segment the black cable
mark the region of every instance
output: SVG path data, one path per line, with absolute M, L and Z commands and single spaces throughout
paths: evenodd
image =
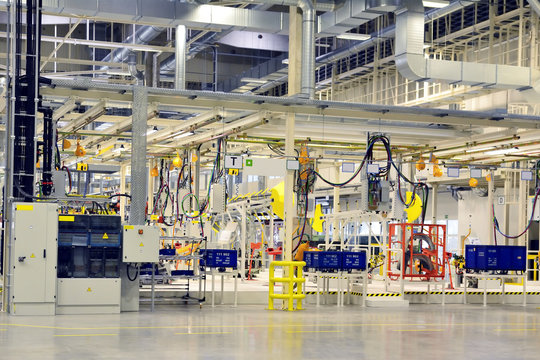
M 131 264 L 126 264 L 126 275 L 129 281 L 133 281 L 132 282 L 136 280 L 138 276 L 138 272 L 139 272 L 137 267 L 135 267 L 136 271 L 135 277 L 132 278 L 130 275 L 130 270 Z M 152 271 L 154 271 L 154 267 L 152 267 Z
M 131 199 L 131 195 L 127 194 L 114 194 L 110 196 L 109 195 L 109 199 L 111 199 L 115 197 L 126 197 L 130 199 Z

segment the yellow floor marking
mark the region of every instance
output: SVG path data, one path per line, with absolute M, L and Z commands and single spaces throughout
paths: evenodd
M 105 336 L 116 336 L 119 334 L 68 334 L 64 335 L 55 335 L 53 336 L 60 337 L 86 337 Z
M 536 331 L 536 329 L 534 328 L 525 328 L 523 329 L 497 329 L 493 331 Z
M 287 333 L 340 333 L 344 331 L 338 330 L 325 330 L 319 331 L 315 330 L 311 331 L 307 330 L 308 331 L 303 331 L 299 330 L 301 331 L 287 331 Z
M 446 331 L 443 329 L 396 329 L 398 330 L 393 330 L 391 331 L 400 332 L 425 332 L 442 331 Z
M 196 333 L 174 333 L 177 335 L 200 335 L 217 334 L 232 334 L 232 332 L 198 332 Z

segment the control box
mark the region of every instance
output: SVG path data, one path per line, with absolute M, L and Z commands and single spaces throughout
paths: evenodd
M 211 192 L 209 204 L 209 212 L 216 214 L 224 213 L 226 210 L 226 192 L 225 185 L 221 184 L 211 184 Z
M 14 203 L 13 235 L 14 239 L 11 251 L 11 264 L 12 268 L 9 278 L 10 303 L 9 312 L 13 315 L 55 315 L 57 249 L 58 223 L 58 205 L 51 203 Z
M 153 263 L 158 262 L 159 258 L 160 238 L 160 231 L 157 227 L 138 225 L 124 225 L 123 233 L 122 260 L 126 263 Z

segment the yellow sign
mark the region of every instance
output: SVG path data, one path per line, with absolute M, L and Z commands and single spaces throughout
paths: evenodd
M 35 254 L 33 252 L 30 257 L 31 258 L 35 258 Z
M 103 237 L 101 238 L 104 239 L 108 239 L 109 238 L 107 234 L 108 233 L 104 233 Z
M 16 210 L 23 211 L 33 211 L 33 205 L 17 205 Z
M 228 171 L 229 175 L 233 175 L 235 176 L 239 175 L 239 170 L 237 169 L 229 169 Z
M 159 216 L 157 215 L 151 215 L 151 217 L 150 217 L 152 221 L 156 221 L 159 220 Z
M 87 292 L 92 292 L 92 289 L 89 287 L 87 290 Z
M 139 246 L 142 247 L 145 245 L 141 242 Z
M 82 163 L 77 163 L 77 171 L 88 171 L 88 164 Z
M 75 217 L 73 216 L 64 216 L 66 215 L 62 216 L 63 215 L 59 216 L 59 221 L 62 222 L 74 222 Z
M 133 230 L 134 228 L 134 226 L 132 225 L 125 225 L 124 228 L 126 230 Z

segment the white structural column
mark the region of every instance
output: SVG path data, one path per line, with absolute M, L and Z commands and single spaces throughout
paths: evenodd
M 302 18 L 298 11 L 297 7 L 290 7 L 289 52 L 289 91 L 289 95 L 294 95 L 300 93 L 301 56 L 300 52 L 302 37 Z M 292 242 L 296 212 L 294 201 L 294 171 L 288 170 L 285 179 L 284 204 L 285 238 L 283 242 L 283 259 L 286 261 L 292 261 L 293 241 Z M 287 113 L 286 124 L 285 151 L 286 156 L 291 157 L 295 156 L 294 147 L 295 119 L 295 113 L 291 112 Z
M 490 173 L 491 177 L 491 181 L 488 182 L 488 203 L 489 209 L 486 215 L 489 219 L 490 228 L 488 245 L 494 245 L 494 240 L 493 221 L 492 206 L 494 199 L 494 194 L 495 188 L 494 184 L 495 182 L 495 177 L 493 172 L 491 171 Z
M 518 227 L 518 233 L 520 233 L 526 228 L 528 221 L 527 211 L 528 193 L 528 181 L 521 180 L 521 173 L 518 173 L 519 182 L 518 209 L 518 220 L 519 218 Z M 528 235 L 526 232 L 524 235 L 515 240 L 515 243 L 512 245 L 519 245 L 523 246 L 527 245 Z M 527 161 L 520 161 L 520 169 L 527 169 Z
M 431 206 L 432 210 L 432 224 L 437 224 L 437 217 L 438 197 L 438 185 L 436 184 L 432 184 L 431 194 L 432 204 Z M 427 204 L 423 205 L 427 207 Z
M 125 195 L 126 191 L 126 186 L 127 164 L 122 164 L 120 170 L 120 193 Z M 121 196 L 119 200 L 120 204 L 120 215 L 122 222 L 125 220 L 125 217 L 126 197 Z
M 146 88 L 139 86 L 133 87 L 132 126 L 131 166 L 131 202 L 129 223 L 133 225 L 145 225 L 145 211 L 147 199 L 147 182 L 146 159 L 146 150 L 147 146 L 146 139 L 148 114 L 147 113 L 148 96 Z
M 514 177 L 514 173 L 507 171 L 508 172 L 503 172 L 504 176 L 504 195 L 505 203 L 503 206 L 503 222 L 504 226 L 503 228 L 505 234 L 509 234 L 510 230 L 510 220 L 509 222 L 510 216 L 510 197 L 512 182 L 512 177 Z M 504 245 L 509 245 L 509 241 L 506 237 L 504 240 Z
M 333 192 L 333 211 L 334 215 L 338 214 L 341 211 L 340 206 L 340 187 L 334 187 Z M 333 224 L 333 243 L 337 243 L 341 238 L 340 223 L 339 219 L 335 216 Z M 340 180 L 340 165 L 337 161 L 334 168 L 335 170 L 334 177 L 334 181 L 339 184 Z
M 186 57 L 186 25 L 179 25 L 176 27 L 176 31 L 175 60 L 175 90 L 185 90 Z

